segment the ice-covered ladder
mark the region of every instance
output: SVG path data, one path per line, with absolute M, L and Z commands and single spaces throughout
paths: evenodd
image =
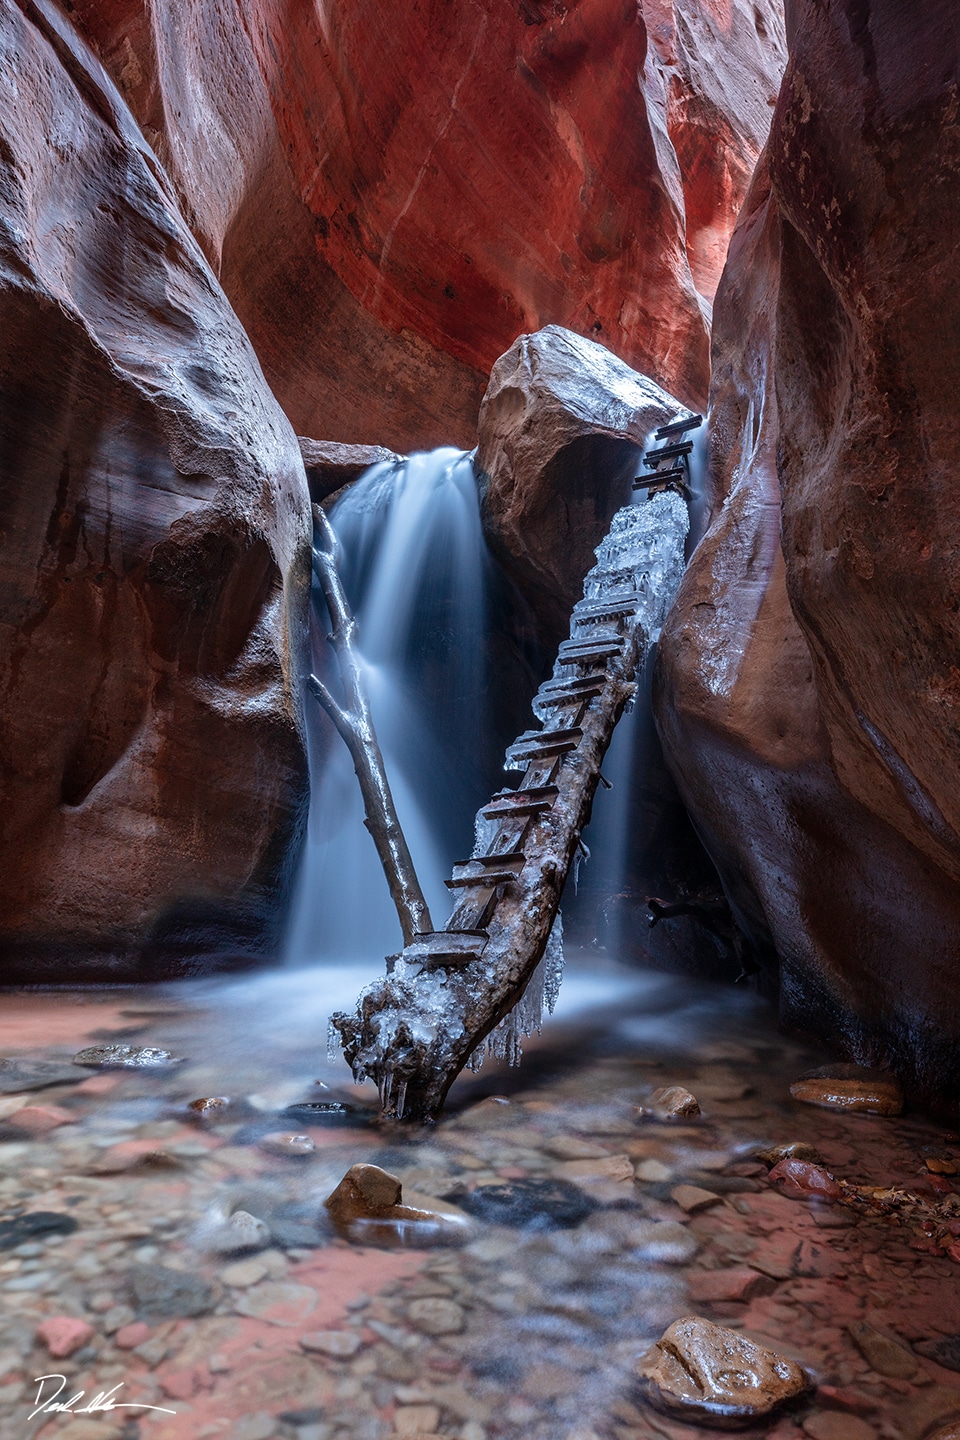
M 692 442 L 673 440 L 702 423 L 700 415 L 681 418 L 657 430 L 655 440 L 671 442 L 648 452 L 643 461 L 655 473 L 638 478 L 634 486 L 650 491 L 647 505 L 630 505 L 616 513 L 572 614 L 570 637 L 560 645 L 552 677 L 541 685 L 531 707 L 542 728 L 526 731 L 507 749 L 507 769 L 524 772 L 518 789 L 503 789 L 477 814 L 474 853 L 456 865 L 448 886 L 456 898 L 444 929 L 419 935 L 388 963 L 388 974 L 364 990 L 355 1013 L 332 1017 L 356 1079 L 374 1078 L 386 1116 L 425 1120 L 436 1117 L 451 1082 L 486 1038 L 520 1000 L 547 947 L 567 874 L 589 815 L 604 755 L 652 643 L 656 640 L 682 575 L 688 516 L 678 489 L 685 490 Z M 659 465 L 679 459 L 682 463 L 663 472 Z

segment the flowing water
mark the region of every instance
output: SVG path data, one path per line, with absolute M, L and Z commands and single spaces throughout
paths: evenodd
M 441 924 L 449 904 L 443 881 L 460 847 L 468 849 L 474 811 L 485 795 L 481 762 L 489 729 L 487 633 L 491 570 L 481 527 L 471 453 L 446 448 L 371 467 L 334 506 L 329 516 L 343 546 L 342 578 L 359 626 L 359 642 L 375 725 L 398 812 L 434 921 Z M 375 963 L 400 945 L 399 928 L 373 844 L 364 827 L 362 804 L 348 751 L 310 699 L 313 732 L 310 824 L 289 948 L 292 963 L 362 956 Z M 321 640 L 315 660 L 319 673 L 330 673 L 330 659 Z M 326 635 L 326 611 L 318 595 L 317 635 Z

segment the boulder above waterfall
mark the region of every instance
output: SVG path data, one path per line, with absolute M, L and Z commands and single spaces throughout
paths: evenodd
M 607 530 L 614 513 L 631 498 L 631 483 L 640 468 L 641 448 L 653 429 L 676 416 L 684 407 L 650 379 L 633 370 L 603 346 L 551 324 L 534 334 L 522 335 L 494 365 L 479 415 L 477 467 L 481 474 L 484 523 L 490 543 L 535 610 L 547 642 L 554 645 L 567 628 L 570 611 L 580 593 L 583 578 L 593 562 L 593 550 Z

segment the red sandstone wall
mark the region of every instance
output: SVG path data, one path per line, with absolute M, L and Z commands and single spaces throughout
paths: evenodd
M 223 0 L 73 0 L 71 12 L 92 38 L 179 191 L 185 212 L 253 342 L 270 384 L 299 433 L 406 448 L 454 440 L 469 446 L 488 370 L 519 334 L 555 321 L 592 337 L 693 405 L 707 396 L 709 310 L 728 237 L 768 127 L 783 60 L 783 29 L 775 0 L 496 0 L 450 0 L 305 4 L 300 0 Z
M 960 689 L 956 656 L 960 647 L 960 428 L 957 424 L 960 230 L 960 14 L 949 0 L 908 8 L 892 0 L 792 0 L 787 6 L 791 56 L 768 147 L 732 245 L 716 305 L 711 436 L 712 525 L 696 552 L 664 639 L 660 715 L 665 745 L 690 807 L 756 944 L 775 947 L 784 977 L 784 1010 L 794 1022 L 839 1038 L 856 1056 L 892 1060 L 929 1096 L 960 1088 L 957 954 L 960 950 Z

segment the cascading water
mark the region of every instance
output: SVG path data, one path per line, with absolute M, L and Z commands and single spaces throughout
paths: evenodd
M 450 904 L 442 879 L 470 831 L 472 816 L 486 783 L 479 757 L 485 753 L 487 722 L 486 636 L 490 566 L 481 527 L 472 455 L 450 447 L 372 466 L 334 506 L 329 516 L 343 547 L 341 576 L 359 626 L 359 642 L 375 724 L 398 812 L 427 900 L 438 924 Z M 377 959 L 400 944 L 398 923 L 371 839 L 364 828 L 362 804 L 349 753 L 310 700 L 312 795 L 309 831 L 288 952 L 299 965 L 333 957 Z M 320 674 L 329 668 L 325 609 L 319 595 L 315 663 Z

